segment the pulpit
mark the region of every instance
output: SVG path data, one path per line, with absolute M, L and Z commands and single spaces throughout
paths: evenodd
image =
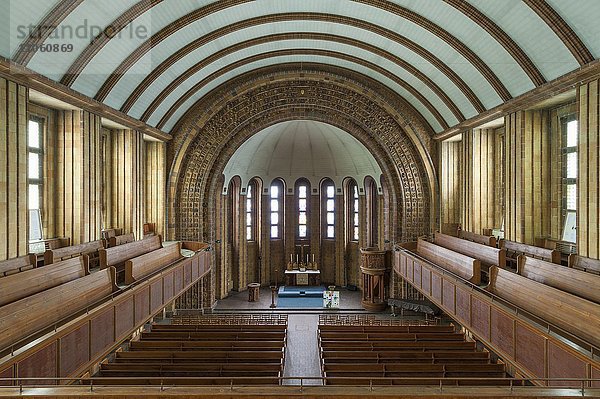
M 388 273 L 385 263 L 385 257 L 386 251 L 379 250 L 378 248 L 360 248 L 361 256 L 361 273 L 362 297 L 361 304 L 366 310 L 376 312 L 383 311 L 387 306 L 387 284 L 386 277 Z

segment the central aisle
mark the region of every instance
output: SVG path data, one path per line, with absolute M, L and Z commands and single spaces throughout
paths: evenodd
M 288 317 L 288 326 L 287 347 L 285 355 L 285 359 L 284 376 L 321 377 L 319 361 L 319 356 L 317 338 L 317 328 L 319 317 L 318 313 L 314 315 L 298 314 L 290 314 Z M 321 385 L 321 380 L 303 380 L 303 385 Z M 287 380 L 283 384 L 300 384 L 300 380 Z

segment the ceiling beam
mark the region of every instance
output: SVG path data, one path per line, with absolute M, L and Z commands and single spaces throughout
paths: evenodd
M 0 56 L 0 76 L 52 97 L 70 104 L 74 106 L 121 124 L 129 128 L 143 133 L 162 141 L 168 141 L 172 139 L 171 135 L 149 125 L 130 116 L 71 89 L 19 64 L 10 61 Z
M 600 60 L 596 60 L 578 69 L 549 82 L 493 108 L 463 122 L 451 127 L 440 133 L 433 136 L 434 140 L 445 140 L 461 133 L 466 130 L 475 128 L 485 123 L 519 110 L 527 109 L 545 100 L 549 99 L 567 91 L 571 90 L 592 79 L 600 77 Z

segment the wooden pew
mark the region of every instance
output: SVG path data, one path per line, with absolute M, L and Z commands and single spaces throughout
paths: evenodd
M 36 267 L 37 259 L 35 254 L 31 254 L 20 257 L 6 260 L 0 262 L 0 277 L 9 276 L 23 271 L 32 269 Z
M 133 233 L 128 233 L 130 234 L 126 234 L 113 237 L 109 237 L 108 244 L 107 248 L 109 248 L 130 243 L 135 241 L 135 234 Z
M 577 255 L 578 254 L 570 254 L 568 260 L 568 267 L 571 268 L 584 271 L 585 272 L 600 275 L 600 260 L 596 259 L 589 258 Z
M 491 235 L 482 235 L 470 232 L 464 230 L 460 230 L 458 236 L 459 238 L 463 239 L 484 245 L 494 247 L 496 247 L 497 243 L 496 238 Z
M 503 269 L 492 267 L 490 271 L 490 281 L 487 290 L 536 316 L 541 318 L 588 342 L 593 345 L 600 346 L 600 305 L 535 281 Z
M 0 307 L 46 290 L 85 276 L 89 274 L 88 259 L 86 255 L 60 262 L 54 264 L 52 268 L 37 268 L 13 275 L 0 280 Z
M 441 227 L 441 232 L 444 234 L 450 235 L 456 237 L 457 237 L 461 228 L 461 225 L 457 223 L 443 223 Z
M 144 223 L 143 226 L 143 238 L 156 235 L 156 224 L 154 223 Z
M 439 233 L 434 234 L 434 243 L 456 252 L 480 260 L 482 264 L 488 268 L 494 265 L 502 268 L 506 268 L 506 252 L 504 249 L 500 249 L 487 245 L 454 237 Z
M 118 289 L 114 282 L 115 276 L 114 268 L 109 268 L 46 290 L 4 306 L 0 307 L 0 349 L 3 349 L 66 318 L 107 297 Z
M 416 253 L 422 257 L 443 268 L 474 284 L 481 284 L 481 262 L 478 260 L 440 246 L 426 241 L 420 238 L 417 242 L 416 249 Z
M 519 255 L 518 260 L 517 273 L 530 279 L 592 301 L 600 304 L 600 277 L 586 272 L 565 267 L 541 260 Z
M 85 255 L 89 256 L 89 263 L 91 268 L 98 266 L 99 250 L 104 248 L 102 240 L 92 241 L 93 242 L 83 243 L 78 245 L 48 250 L 44 253 L 44 264 L 45 266 L 53 264 L 53 263 Z
M 181 242 L 176 243 L 168 246 L 125 261 L 125 283 L 129 285 L 142 278 L 152 274 L 157 271 L 182 258 L 181 251 Z
M 106 229 L 102 230 L 101 235 L 102 233 L 102 238 L 107 242 L 108 242 L 110 238 L 123 234 L 121 228 L 112 228 L 110 229 Z
M 516 267 L 517 258 L 519 255 L 523 255 L 547 261 L 552 263 L 559 264 L 561 263 L 561 255 L 559 251 L 529 245 L 512 241 L 501 239 L 499 242 L 499 248 L 506 250 L 506 256 L 507 262 L 512 263 Z
M 128 260 L 155 250 L 162 248 L 161 236 L 154 236 L 145 239 L 114 247 L 99 250 L 100 268 L 104 269 L 111 266 L 115 267 L 118 274 L 123 273 L 124 271 L 125 262 Z

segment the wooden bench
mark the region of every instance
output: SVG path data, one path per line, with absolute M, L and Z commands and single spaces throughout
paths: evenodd
M 182 258 L 181 251 L 181 242 L 176 243 L 168 246 L 136 257 L 128 260 L 125 263 L 125 283 L 129 285 L 140 279 L 146 277 Z
M 115 353 L 115 363 L 151 363 L 155 362 L 172 364 L 181 363 L 224 362 L 245 362 L 277 364 L 282 364 L 282 355 L 281 351 L 265 351 L 263 352 L 251 350 L 233 350 L 214 349 L 214 350 L 201 352 L 197 351 L 164 350 L 158 351 L 123 351 Z
M 480 244 L 493 247 L 495 248 L 497 244 L 497 241 L 495 237 L 491 235 L 483 235 L 470 232 L 464 230 L 460 230 L 458 236 L 459 238 L 474 242 Z
M 113 237 L 110 237 L 108 241 L 108 248 L 117 246 L 122 245 L 136 241 L 135 240 L 135 234 L 133 233 L 128 233 L 130 234 L 126 234 Z
M 380 363 L 396 362 L 407 363 L 409 362 L 420 363 L 442 364 L 468 360 L 469 363 L 487 364 L 490 363 L 489 352 L 460 352 L 452 351 L 448 352 L 440 351 L 431 352 L 417 351 L 406 351 L 380 350 L 378 351 L 325 351 L 321 354 L 323 360 L 330 363 L 345 362 L 358 362 L 367 363 L 371 362 Z
M 541 259 L 552 263 L 561 264 L 561 255 L 559 251 L 525 244 L 502 239 L 499 242 L 499 248 L 506 250 L 506 256 L 507 262 L 511 263 L 516 268 L 517 256 L 523 255 L 538 259 Z
M 114 268 L 109 268 L 46 290 L 4 306 L 0 307 L 0 349 L 3 349 L 68 317 L 105 298 L 118 289 L 114 282 L 115 274 Z
M 101 235 L 102 233 L 102 239 L 103 239 L 107 242 L 113 237 L 124 234 L 123 233 L 121 228 L 109 228 L 111 229 L 106 229 L 102 230 Z
M 104 248 L 102 240 L 98 240 L 73 246 L 71 246 L 55 249 L 46 250 L 44 254 L 44 265 L 50 265 L 57 262 L 85 255 L 89 257 L 90 268 L 98 267 L 99 254 L 99 250 Z
M 37 259 L 35 254 L 31 254 L 20 257 L 6 260 L 0 262 L 0 277 L 10 276 L 17 273 L 35 268 L 37 263 Z
M 89 274 L 88 260 L 86 255 L 80 257 L 71 259 L 54 264 L 52 268 L 37 268 L 13 275 L 0 280 L 0 307 L 46 290 L 85 276 Z
M 347 326 L 325 325 L 320 325 L 319 330 L 321 333 L 329 331 L 373 333 L 382 332 L 390 332 L 390 326 Z M 455 333 L 455 327 L 450 325 L 440 325 L 438 326 L 394 326 L 393 331 L 399 333 Z
M 456 237 L 457 237 L 462 226 L 458 223 L 443 223 L 440 230 L 444 234 L 450 235 Z
M 520 255 L 518 259 L 517 273 L 527 278 L 589 300 L 600 304 L 600 277 L 586 272 L 554 264 L 549 262 Z
M 144 223 L 143 226 L 143 238 L 151 236 L 156 235 L 156 224 L 154 223 Z
M 596 346 L 600 346 L 600 305 L 550 286 L 545 285 L 512 272 L 494 267 L 490 268 L 490 281 L 487 290 L 534 315 L 551 323 Z
M 190 341 L 199 340 L 220 340 L 224 339 L 229 340 L 271 340 L 284 339 L 286 334 L 284 331 L 279 332 L 263 331 L 224 331 L 216 334 L 212 331 L 208 331 L 204 332 L 200 331 L 193 331 L 188 332 L 184 331 L 170 332 L 159 332 L 152 331 L 150 332 L 142 332 L 142 338 L 150 340 L 167 340 L 171 341 L 176 340 L 186 340 Z
M 153 236 L 145 239 L 114 247 L 99 250 L 100 269 L 104 269 L 108 267 L 115 267 L 117 274 L 124 274 L 125 262 L 128 260 L 153 251 L 162 248 L 161 236 Z
M 453 273 L 458 276 L 474 284 L 481 284 L 481 262 L 478 260 L 440 246 L 426 241 L 420 238 L 417 242 L 415 252 L 420 256 L 428 260 L 438 266 Z
M 434 243 L 451 250 L 479 260 L 488 270 L 490 266 L 498 266 L 502 268 L 506 268 L 506 252 L 504 249 L 500 249 L 487 245 L 454 237 L 439 233 L 434 234 Z
M 596 259 L 589 258 L 577 255 L 578 254 L 570 254 L 568 260 L 568 267 L 586 272 L 595 274 L 600 275 L 600 260 Z

